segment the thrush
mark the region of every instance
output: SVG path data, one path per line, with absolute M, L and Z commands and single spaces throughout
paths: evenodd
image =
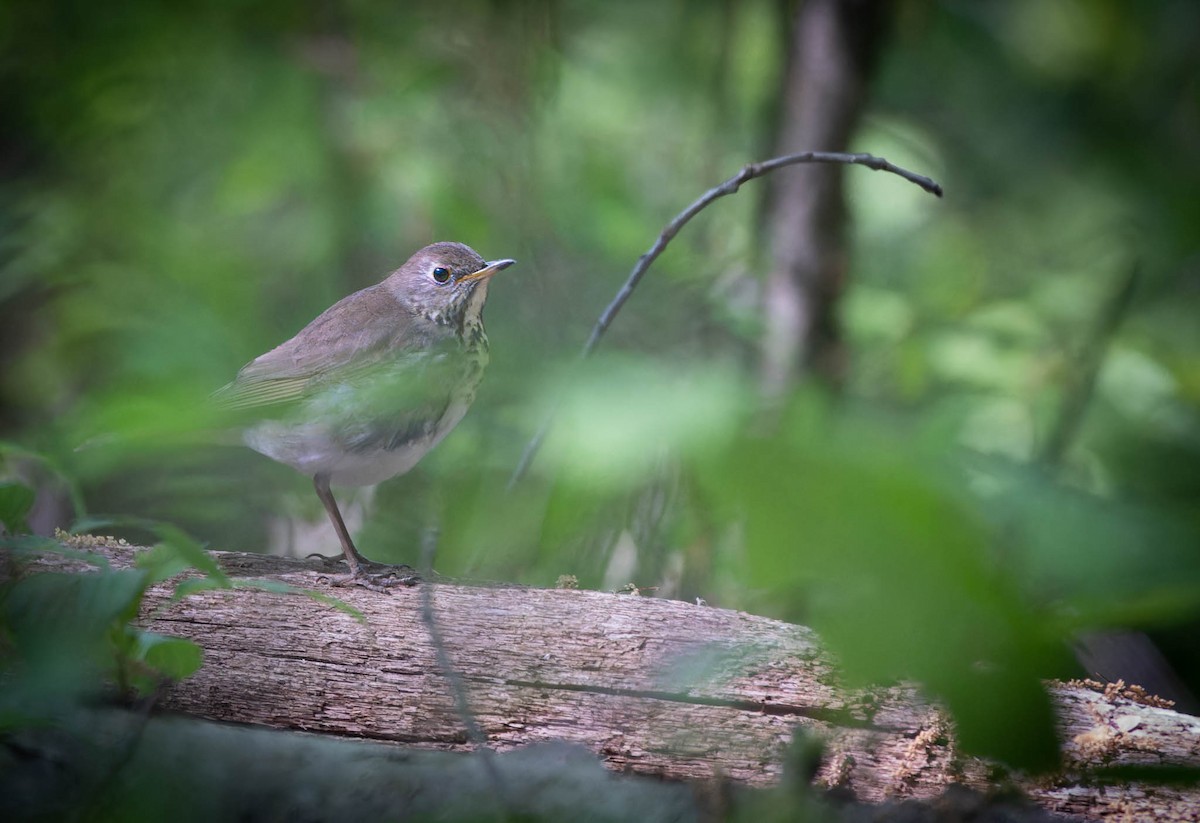
M 489 343 L 481 320 L 491 276 L 515 263 L 510 258 L 487 262 L 469 246 L 453 242 L 439 242 L 422 248 L 381 282 L 339 300 L 289 340 L 246 364 L 231 383 L 216 392 L 216 400 L 227 409 L 247 409 L 259 419 L 243 432 L 246 445 L 313 478 L 314 487 L 337 534 L 350 574 L 335 582 L 377 589 L 398 582 L 396 575 L 372 574 L 373 565 L 355 548 L 330 487 L 372 485 L 409 471 L 460 422 L 472 403 L 489 358 Z

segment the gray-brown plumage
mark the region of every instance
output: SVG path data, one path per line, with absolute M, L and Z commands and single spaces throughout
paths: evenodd
M 355 549 L 330 490 L 330 485 L 370 485 L 408 471 L 460 421 L 470 405 L 488 359 L 488 343 L 481 317 L 491 276 L 515 262 L 507 259 L 487 263 L 474 250 L 460 243 L 440 242 L 424 247 L 380 283 L 341 299 L 288 341 L 250 362 L 215 396 L 228 409 L 253 409 L 265 418 L 245 431 L 244 441 L 252 448 L 309 475 L 338 534 L 351 573 L 348 581 L 373 587 L 381 583 L 365 571 L 366 560 Z

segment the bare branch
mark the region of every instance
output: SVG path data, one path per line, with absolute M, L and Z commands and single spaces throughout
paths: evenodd
M 590 356 L 615 318 L 651 265 L 665 250 L 668 244 L 689 221 L 717 199 L 736 193 L 744 183 L 788 166 L 810 163 L 826 163 L 864 166 L 873 170 L 893 173 L 939 197 L 943 196 L 943 188 L 932 179 L 895 165 L 885 159 L 868 154 L 809 151 L 769 159 L 763 162 L 747 164 L 736 174 L 706 192 L 688 206 L 666 225 L 648 251 L 641 256 L 614 298 L 601 314 L 581 352 L 581 360 Z M 510 491 L 526 473 L 549 430 L 556 413 L 552 410 L 526 447 L 508 485 Z

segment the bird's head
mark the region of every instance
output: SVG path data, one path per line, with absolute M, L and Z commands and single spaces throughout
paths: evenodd
M 453 242 L 437 242 L 421 249 L 385 280 L 385 285 L 404 303 L 437 322 L 461 327 L 464 317 L 477 318 L 482 309 L 491 276 L 513 264 L 515 260 L 505 259 L 487 262 L 476 252 L 464 244 Z

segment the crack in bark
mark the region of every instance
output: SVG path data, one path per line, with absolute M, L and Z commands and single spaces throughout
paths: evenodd
M 513 679 L 504 679 L 504 684 L 509 686 L 579 692 L 642 699 L 651 699 L 677 703 L 726 708 L 771 716 L 802 717 L 843 727 L 874 731 L 887 731 L 883 727 L 879 727 L 845 710 L 748 700 L 740 700 L 687 694 L 662 690 L 626 689 L 585 684 L 561 683 Z

